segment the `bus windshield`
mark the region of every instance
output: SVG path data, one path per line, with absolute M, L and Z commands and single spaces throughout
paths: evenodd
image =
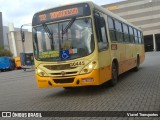
M 86 56 L 92 53 L 94 49 L 94 43 L 92 29 L 92 25 L 91 18 L 84 18 L 78 19 L 72 18 L 74 19 L 66 20 L 68 21 L 59 22 L 48 24 L 43 24 L 39 26 L 33 28 L 33 39 L 34 53 L 35 57 L 37 60 L 46 61 L 56 61 L 69 60 Z

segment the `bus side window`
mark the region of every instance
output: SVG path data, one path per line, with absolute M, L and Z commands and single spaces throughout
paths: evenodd
M 103 17 L 96 15 L 95 16 L 95 20 L 96 30 L 98 42 L 98 47 L 100 51 L 107 49 L 108 43 L 107 44 L 107 39 L 106 34 L 107 36 L 106 28 L 105 19 Z
M 140 31 L 138 31 L 138 35 L 139 43 L 140 45 L 142 43 L 142 39 Z
M 110 36 L 111 41 L 116 41 L 116 37 L 114 24 L 114 20 L 112 18 L 108 17 L 108 23 Z
M 141 32 L 140 31 L 141 36 L 142 44 L 144 43 L 143 33 Z
M 129 27 L 130 39 L 130 43 L 134 43 L 134 35 L 133 28 L 131 27 Z
M 138 43 L 138 37 L 137 30 L 135 28 L 134 30 L 135 42 L 136 43 Z
M 123 27 L 124 39 L 125 42 L 129 42 L 129 35 L 128 26 L 125 24 L 123 24 Z
M 115 20 L 115 25 L 116 33 L 117 41 L 123 42 L 123 36 L 122 29 L 122 25 L 119 21 Z

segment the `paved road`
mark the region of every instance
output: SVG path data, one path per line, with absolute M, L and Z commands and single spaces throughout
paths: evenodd
M 73 90 L 64 90 L 63 88 L 59 88 L 41 89 L 37 88 L 37 87 L 34 75 L 34 71 L 29 70 L 25 72 L 21 70 L 16 70 L 8 72 L 0 72 L 0 111 L 63 111 L 91 111 L 89 110 L 96 111 L 160 111 L 160 52 L 156 52 L 154 53 L 146 53 L 145 62 L 141 66 L 138 72 L 130 71 L 120 76 L 119 83 L 114 87 L 108 87 L 110 86 L 102 87 L 92 87 L 80 88 Z M 98 119 L 96 118 L 87 118 L 90 119 Z M 147 118 L 145 119 L 149 120 L 152 118 Z M 118 119 L 116 118 L 109 118 L 112 119 Z M 75 117 L 71 119 L 76 119 Z M 125 118 L 121 118 L 122 120 Z

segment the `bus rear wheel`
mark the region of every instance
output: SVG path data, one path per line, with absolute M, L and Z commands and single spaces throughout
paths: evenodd
M 139 70 L 140 60 L 139 56 L 137 56 L 136 67 L 134 67 L 134 71 L 138 71 Z
M 118 68 L 116 64 L 115 63 L 114 61 L 112 64 L 112 77 L 111 81 L 110 81 L 112 86 L 115 86 L 117 84 L 118 80 Z

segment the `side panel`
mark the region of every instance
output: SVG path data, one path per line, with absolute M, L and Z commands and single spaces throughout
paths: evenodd
M 96 18 L 95 26 L 97 38 L 98 50 L 98 55 L 99 71 L 99 83 L 101 84 L 111 79 L 111 63 L 110 48 L 109 44 L 108 40 L 109 41 L 107 29 L 108 26 L 107 21 L 107 15 L 104 14 L 99 11 L 96 11 L 95 19 Z
M 125 67 L 125 70 L 123 71 L 127 71 L 127 70 L 131 69 L 136 66 L 136 54 L 135 45 L 137 44 L 126 44 L 126 52 L 125 50 L 126 55 L 126 59 L 123 63 Z
M 114 58 L 118 58 L 119 66 L 119 74 L 123 73 L 125 70 L 124 62 L 126 59 L 126 52 L 125 54 L 126 48 L 126 44 L 120 43 L 118 45 L 117 43 L 117 48 L 116 52 L 118 52 L 118 55 L 116 56 L 111 56 Z M 113 51 L 113 50 L 112 49 L 112 51 Z
M 110 53 L 108 49 L 107 51 L 99 52 L 98 56 L 99 60 L 99 66 L 100 74 L 99 72 L 100 76 L 99 74 L 100 77 L 99 82 L 102 83 L 103 83 L 111 79 L 111 66 L 110 62 L 111 64 Z

